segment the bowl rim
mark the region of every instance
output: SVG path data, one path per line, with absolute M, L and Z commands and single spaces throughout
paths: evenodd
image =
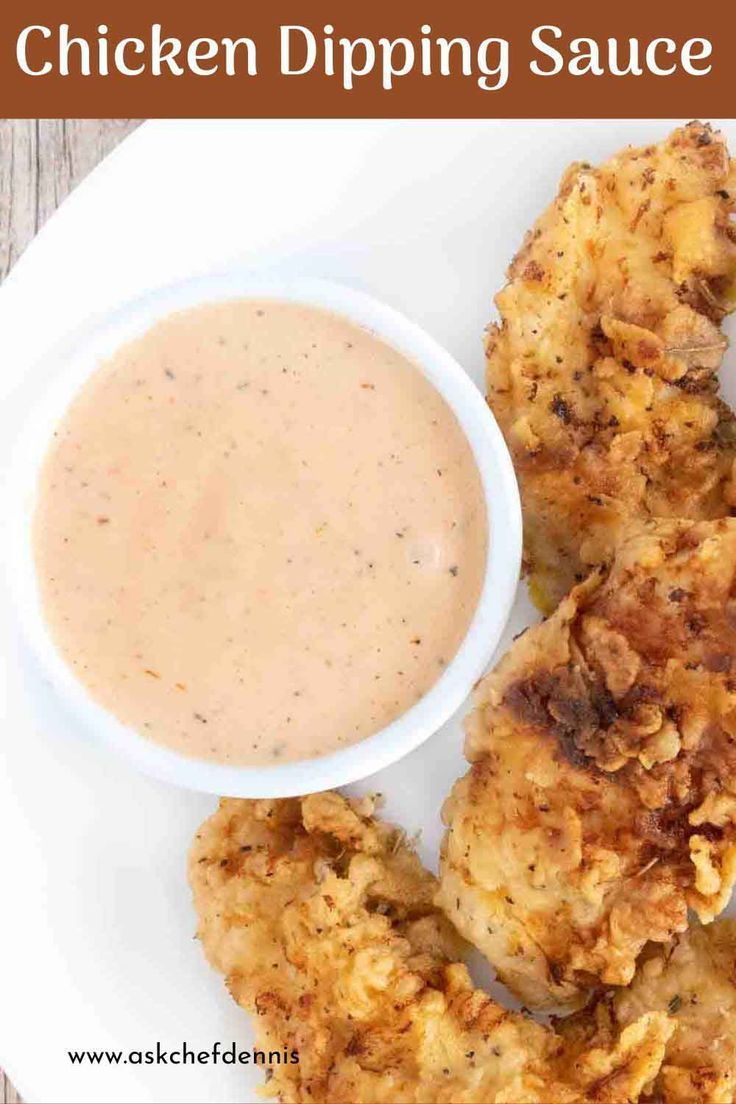
M 147 775 L 191 790 L 237 797 L 285 797 L 324 790 L 362 780 L 403 758 L 433 735 L 460 707 L 491 660 L 508 619 L 517 589 L 521 560 L 522 526 L 519 493 L 511 458 L 497 424 L 479 389 L 451 354 L 415 322 L 373 296 L 344 283 L 313 277 L 285 276 L 269 272 L 239 269 L 181 280 L 149 292 L 83 324 L 37 361 L 31 374 L 46 372 L 47 385 L 42 400 L 33 404 L 17 438 L 7 470 L 7 530 L 9 538 L 4 559 L 7 582 L 23 637 L 54 689 L 79 721 L 84 732 L 121 754 Z M 488 547 L 481 596 L 463 642 L 437 681 L 417 703 L 372 736 L 327 755 L 270 766 L 231 765 L 190 757 L 141 735 L 96 702 L 55 646 L 43 614 L 32 547 L 32 526 L 39 472 L 56 425 L 61 421 L 73 396 L 104 359 L 165 316 L 198 305 L 244 298 L 288 301 L 333 311 L 372 333 L 408 357 L 441 394 L 455 416 L 471 448 L 480 477 L 488 522 Z

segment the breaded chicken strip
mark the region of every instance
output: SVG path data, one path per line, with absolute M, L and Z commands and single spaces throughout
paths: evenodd
M 473 986 L 465 967 L 457 961 L 460 948 L 450 925 L 433 904 L 437 881 L 425 870 L 398 830 L 372 818 L 372 801 L 350 802 L 331 792 L 299 799 L 276 801 L 225 800 L 197 835 L 190 857 L 190 877 L 199 918 L 199 935 L 210 963 L 224 975 L 233 998 L 256 1017 L 257 1046 L 267 1051 L 298 1050 L 299 1064 L 273 1064 L 269 1090 L 282 1101 L 339 1104 L 516 1104 L 633 1101 L 656 1077 L 672 1027 L 666 1013 L 646 1013 L 605 1047 L 563 1046 L 552 1030 L 502 1008 Z
M 527 631 L 479 687 L 467 727 L 466 754 L 473 767 L 455 786 L 443 812 L 446 825 L 439 902 L 461 933 L 487 956 L 504 982 L 532 1008 L 576 1002 L 595 983 L 625 985 L 632 979 L 637 956 L 648 941 L 665 942 L 686 928 L 688 906 L 707 922 L 725 907 L 736 877 L 736 669 L 736 519 L 710 522 L 656 522 L 620 545 L 612 569 L 598 572 L 571 592 L 547 621 Z
M 510 447 L 521 486 L 525 531 L 525 561 L 535 602 L 547 614 L 593 566 L 606 562 L 627 523 L 652 518 L 710 519 L 730 515 L 735 504 L 736 421 L 718 397 L 716 373 L 727 345 L 719 326 L 725 313 L 736 305 L 736 234 L 730 217 L 736 205 L 736 172 L 722 137 L 703 124 L 691 123 L 657 146 L 625 150 L 598 168 L 574 163 L 563 178 L 557 198 L 533 228 L 509 270 L 509 283 L 495 300 L 502 320 L 487 333 L 487 397 Z
M 696 926 L 664 948 L 651 946 L 646 950 L 630 988 L 597 996 L 589 1007 L 558 1025 L 564 1036 L 581 1047 L 607 1046 L 629 1024 L 634 1022 L 645 1012 L 660 1010 L 669 1014 L 678 1026 L 667 1047 L 665 1061 L 655 1084 L 654 1097 L 665 1104 L 732 1104 L 736 1099 L 736 921 L 720 920 L 706 928 Z

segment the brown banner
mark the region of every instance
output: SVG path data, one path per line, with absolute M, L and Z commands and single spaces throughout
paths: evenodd
M 724 5 L 621 0 L 613 4 L 531 2 L 494 5 L 473 0 L 380 0 L 364 5 L 346 0 L 294 0 L 272 5 L 216 0 L 196 5 L 170 0 L 91 3 L 87 0 L 6 0 L 0 15 L 0 115 L 7 117 L 476 117 L 600 117 L 733 116 L 736 98 L 732 58 L 735 20 Z

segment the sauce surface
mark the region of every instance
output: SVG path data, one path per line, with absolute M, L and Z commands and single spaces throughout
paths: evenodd
M 487 520 L 478 471 L 461 427 L 437 391 L 407 358 L 346 319 L 315 308 L 283 302 L 244 300 L 202 306 L 170 316 L 105 362 L 78 393 L 55 435 L 41 475 L 34 527 L 35 556 L 44 609 L 57 647 L 98 703 L 154 741 L 193 756 L 242 765 L 312 758 L 358 741 L 395 719 L 428 691 L 461 644 L 479 599 L 486 558 Z

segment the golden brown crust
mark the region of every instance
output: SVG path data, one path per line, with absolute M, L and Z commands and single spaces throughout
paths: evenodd
M 676 1030 L 667 1046 L 665 1060 L 654 1087 L 653 1098 L 665 1104 L 732 1104 L 736 1098 L 736 920 L 720 920 L 707 927 L 695 926 L 665 947 L 651 946 L 647 948 L 630 988 L 597 995 L 585 1010 L 557 1024 L 564 1037 L 582 1047 L 605 1045 L 642 1014 L 642 1010 L 666 1012 L 676 1023 Z
M 289 801 L 225 801 L 198 832 L 190 857 L 190 878 L 199 919 L 199 935 L 210 963 L 224 975 L 233 998 L 255 1016 L 257 1045 L 265 1050 L 298 1050 L 299 1064 L 272 1064 L 269 1092 L 288 1104 L 498 1104 L 555 1102 L 559 1104 L 623 1104 L 636 1100 L 657 1074 L 672 1027 L 666 1013 L 644 1014 L 604 1046 L 580 1046 L 575 1038 L 563 1046 L 552 1031 L 517 1013 L 506 1011 L 475 987 L 459 957 L 460 942 L 443 915 L 431 904 L 437 886 L 398 830 L 372 817 L 372 801 L 352 802 L 330 792 Z
M 607 560 L 626 525 L 649 517 L 707 519 L 729 515 L 736 503 L 733 469 L 736 452 L 736 420 L 718 398 L 716 373 L 727 345 L 718 324 L 736 302 L 736 235 L 730 218 L 736 204 L 736 176 L 722 137 L 701 123 L 690 123 L 657 146 L 625 150 L 598 168 L 574 164 L 565 174 L 557 198 L 533 228 L 509 270 L 509 282 L 496 299 L 501 321 L 487 331 L 487 397 L 510 447 L 521 486 L 525 524 L 525 558 L 534 599 L 546 613 L 594 566 Z
M 467 722 L 467 754 L 473 766 L 455 786 L 443 812 L 449 829 L 444 842 L 440 902 L 461 933 L 489 957 L 504 981 L 530 1006 L 572 1002 L 597 982 L 624 986 L 632 977 L 637 955 L 648 940 L 664 942 L 686 927 L 688 906 L 710 921 L 726 904 L 736 877 L 736 671 L 730 672 L 736 647 L 736 519 L 715 522 L 653 522 L 621 545 L 612 569 L 595 574 L 570 594 L 548 621 L 527 631 L 478 689 L 475 707 Z

